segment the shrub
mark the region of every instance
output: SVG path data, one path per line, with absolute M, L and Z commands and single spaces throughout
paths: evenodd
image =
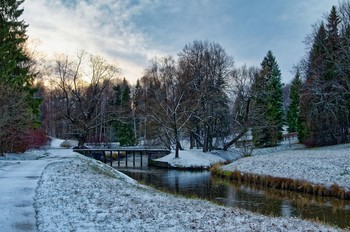
M 49 141 L 48 137 L 44 131 L 40 129 L 36 129 L 38 130 L 28 130 L 27 135 L 26 141 L 27 145 L 27 149 L 37 149 L 47 145 L 48 141 Z
M 25 152 L 26 150 L 33 149 L 38 149 L 46 145 L 47 145 L 48 141 L 49 141 L 48 137 L 44 131 L 40 129 L 27 129 L 23 134 L 15 136 L 7 142 L 12 144 L 12 148 L 11 151 L 14 152 Z

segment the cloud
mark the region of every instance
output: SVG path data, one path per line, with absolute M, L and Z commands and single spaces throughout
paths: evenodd
M 85 50 L 91 53 L 101 55 L 112 61 L 116 60 L 120 64 L 125 76 L 130 77 L 132 83 L 140 76 L 141 70 L 147 65 L 147 61 L 154 56 L 163 53 L 151 48 L 150 43 L 146 36 L 135 27 L 131 18 L 140 13 L 150 2 L 144 1 L 134 5 L 122 0 L 118 1 L 112 0 L 88 1 L 65 1 L 43 0 L 31 0 L 24 3 L 24 20 L 29 24 L 28 35 L 33 39 L 37 38 L 41 41 L 39 49 L 50 55 L 61 53 L 73 55 L 79 50 Z
M 329 12 L 331 5 L 337 5 L 338 0 L 311 0 L 307 1 L 297 0 L 293 1 L 283 0 L 263 0 L 259 1 L 223 0 L 212 1 L 208 0 L 179 0 L 175 1 L 153 0 L 101 0 L 97 1 L 89 0 L 27 0 L 24 4 L 24 20 L 29 24 L 28 35 L 32 38 L 38 38 L 41 42 L 40 49 L 50 54 L 63 53 L 70 55 L 75 55 L 77 51 L 83 49 L 91 53 L 100 55 L 113 62 L 117 62 L 122 70 L 125 77 L 134 83 L 136 79 L 141 77 L 144 69 L 149 65 L 148 61 L 155 56 L 171 55 L 176 56 L 185 45 L 195 40 L 208 40 L 220 43 L 227 53 L 235 58 L 236 64 L 245 64 L 258 66 L 269 49 L 273 51 L 281 68 L 283 77 L 286 82 L 292 78 L 291 69 L 305 53 L 304 38 L 312 29 L 311 25 L 320 20 L 325 13 Z

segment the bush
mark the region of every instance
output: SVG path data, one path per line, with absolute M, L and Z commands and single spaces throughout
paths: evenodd
M 33 149 L 38 149 L 48 144 L 49 139 L 45 132 L 43 130 L 39 129 L 27 129 L 23 134 L 14 136 L 10 139 L 9 139 L 8 143 L 11 144 L 11 152 L 25 152 L 26 150 Z
M 27 145 L 26 149 L 36 149 L 40 148 L 48 144 L 49 139 L 44 130 L 39 129 L 37 130 L 28 130 L 27 133 L 26 143 Z

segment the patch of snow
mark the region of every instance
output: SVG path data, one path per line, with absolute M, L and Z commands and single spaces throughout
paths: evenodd
M 65 140 L 56 138 L 50 137 L 51 141 L 50 146 L 52 148 L 62 148 L 61 145 Z
M 242 157 L 242 155 L 239 150 L 233 149 L 225 151 L 223 150 L 216 150 L 211 152 L 211 154 L 218 156 L 228 161 L 233 161 L 238 159 Z
M 264 148 L 253 149 L 252 154 L 252 156 L 259 155 L 264 155 L 273 153 L 278 152 L 289 150 L 296 150 L 305 148 L 306 147 L 302 144 L 297 143 L 297 141 L 291 142 L 291 143 L 284 141 L 282 141 L 280 145 L 274 147 L 270 147 Z
M 56 162 L 48 165 L 39 181 L 39 185 L 36 191 L 35 204 L 37 215 L 37 223 L 39 231 L 174 231 L 178 232 L 183 231 L 337 231 L 337 229 L 293 218 L 277 218 L 257 215 L 243 210 L 215 205 L 206 201 L 181 198 L 160 192 L 132 181 L 114 169 L 98 161 L 81 157 L 77 159 L 72 159 L 65 162 Z M 180 157 L 185 157 L 187 153 L 180 153 Z
M 350 191 L 350 161 L 349 157 L 350 151 L 350 144 L 346 144 L 344 145 L 333 146 L 320 148 L 310 149 L 278 150 L 274 152 L 270 149 L 270 153 L 264 153 L 264 155 L 258 155 L 241 159 L 222 167 L 225 170 L 238 170 L 242 172 L 258 174 L 259 175 L 267 175 L 307 181 L 316 184 L 320 184 L 329 187 L 334 183 Z
M 0 156 L 0 161 L 5 160 L 36 160 L 48 156 L 48 152 L 46 150 L 42 149 L 37 149 L 35 150 L 30 150 L 23 153 L 7 153 L 3 156 Z
M 9 166 L 17 165 L 21 163 L 19 162 L 14 162 L 0 161 L 0 170 L 4 170 L 2 169 Z
M 175 151 L 173 151 L 168 155 L 158 159 L 155 160 L 168 163 L 168 164 L 173 167 L 190 168 L 208 168 L 212 166 L 213 164 L 221 162 L 225 162 L 225 159 L 222 158 L 216 155 L 209 153 L 210 152 L 205 153 L 198 149 L 194 149 L 190 150 L 183 150 L 179 152 L 179 158 L 175 158 Z

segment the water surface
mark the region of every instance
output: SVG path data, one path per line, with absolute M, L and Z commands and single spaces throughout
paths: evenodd
M 117 169 L 134 179 L 143 183 L 164 191 L 192 197 L 194 196 L 212 201 L 226 206 L 235 207 L 270 216 L 295 217 L 314 220 L 344 228 L 350 228 L 350 201 L 346 201 L 333 198 L 313 196 L 289 191 L 274 190 L 267 188 L 258 188 L 246 185 L 228 182 L 211 176 L 209 171 L 187 171 L 162 169 L 151 167 L 117 167 Z

